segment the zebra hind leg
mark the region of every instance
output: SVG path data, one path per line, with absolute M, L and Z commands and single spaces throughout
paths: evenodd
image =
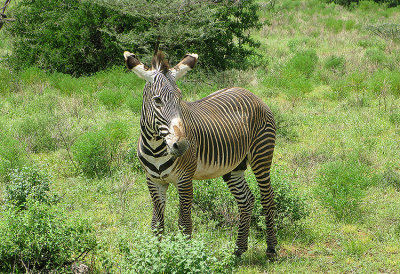
M 274 199 L 274 194 L 270 180 L 270 169 L 272 161 L 274 146 L 274 140 L 267 135 L 261 135 L 260 141 L 253 146 L 252 155 L 250 161 L 250 165 L 256 178 L 260 190 L 261 202 L 266 219 L 267 239 L 267 256 L 272 257 L 276 256 L 275 248 L 277 244 L 277 240 L 275 230 L 274 218 L 275 218 L 276 207 Z
M 223 176 L 224 181 L 226 182 L 231 192 L 235 198 L 238 204 L 239 212 L 240 216 L 240 220 L 237 239 L 236 244 L 235 255 L 239 257 L 248 249 L 248 240 L 250 225 L 252 211 L 254 203 L 254 196 L 251 191 L 246 181 L 245 182 L 244 172 L 246 168 L 246 163 L 244 160 L 244 164 L 239 165 L 236 169 L 227 174 Z

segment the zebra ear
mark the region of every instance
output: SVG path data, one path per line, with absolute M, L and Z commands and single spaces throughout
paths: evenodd
M 128 69 L 133 71 L 136 75 L 145 80 L 152 83 L 154 74 L 152 70 L 139 61 L 139 60 L 134 54 L 127 51 L 125 51 L 124 54 L 125 62 Z
M 194 67 L 197 61 L 198 57 L 198 55 L 196 54 L 186 54 L 183 58 L 176 66 L 171 69 L 170 70 L 175 79 L 177 80 L 182 77 L 190 70 Z

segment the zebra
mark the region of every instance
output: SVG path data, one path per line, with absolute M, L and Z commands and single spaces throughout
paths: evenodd
M 274 225 L 274 216 L 276 208 L 274 200 L 274 194 L 270 181 L 270 168 L 272 161 L 275 142 L 275 133 L 276 127 L 272 113 L 265 103 L 248 90 L 236 87 L 219 90 L 204 98 L 194 102 L 183 101 L 181 91 L 175 82 L 195 66 L 198 58 L 198 54 L 188 54 L 175 66 L 170 68 L 164 54 L 160 51 L 153 56 L 151 69 L 145 65 L 132 53 L 125 51 L 124 56 L 127 68 L 146 81 L 144 88 L 140 124 L 141 131 L 138 142 L 137 154 L 146 174 L 146 179 L 153 206 L 151 227 L 159 236 L 164 228 L 164 213 L 167 188 L 171 183 L 176 186 L 179 198 L 179 216 L 178 223 L 183 232 L 190 237 L 192 230 L 191 208 L 193 197 L 193 189 L 192 180 L 210 179 L 222 176 L 238 204 L 240 220 L 234 254 L 238 257 L 248 249 L 248 237 L 252 210 L 255 198 L 246 182 L 244 172 L 249 164 L 257 180 L 261 195 L 261 203 L 266 217 L 267 239 L 267 256 L 276 256 L 275 247 L 277 243 Z

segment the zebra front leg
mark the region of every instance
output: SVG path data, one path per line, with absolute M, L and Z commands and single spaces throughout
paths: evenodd
M 251 191 L 244 177 L 244 170 L 239 170 L 235 169 L 235 170 L 223 176 L 224 181 L 226 182 L 231 192 L 235 198 L 238 204 L 240 219 L 238 234 L 236 242 L 236 246 L 235 255 L 239 257 L 248 249 L 248 240 L 252 211 L 254 203 L 254 196 Z
M 166 193 L 169 185 L 167 184 L 163 184 L 152 182 L 148 177 L 147 179 L 147 183 L 150 193 L 152 199 L 153 207 L 153 212 L 151 226 L 152 229 L 155 234 L 160 236 L 162 233 L 164 229 L 164 216 L 166 197 Z
M 184 234 L 190 236 L 192 232 L 192 224 L 191 211 L 193 196 L 193 189 L 192 180 L 185 180 L 187 181 L 182 181 L 178 182 L 177 187 L 178 192 L 179 196 L 179 207 L 180 207 L 178 224 Z

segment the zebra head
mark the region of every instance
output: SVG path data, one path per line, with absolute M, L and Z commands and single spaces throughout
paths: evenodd
M 146 131 L 148 135 L 155 135 L 164 139 L 170 153 L 178 157 L 184 154 L 189 146 L 186 136 L 184 126 L 182 119 L 182 106 L 181 102 L 182 96 L 181 92 L 177 86 L 176 81 L 185 75 L 187 71 L 191 70 L 194 66 L 198 58 L 197 54 L 187 54 L 175 67 L 170 68 L 162 52 L 158 52 L 153 58 L 152 63 L 152 69 L 146 66 L 133 54 L 126 51 L 124 54 L 126 64 L 128 68 L 141 78 L 146 80 L 146 84 L 143 92 L 143 99 L 141 123 L 142 131 Z

